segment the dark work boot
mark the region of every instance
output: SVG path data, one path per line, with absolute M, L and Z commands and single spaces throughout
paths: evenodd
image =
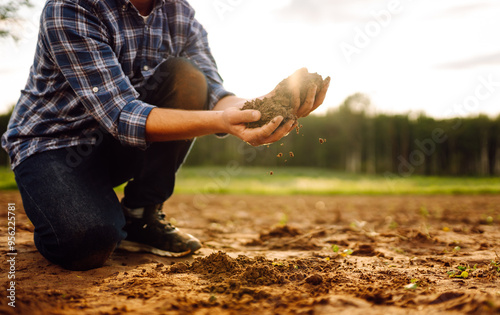
M 124 228 L 128 235 L 121 243 L 119 248 L 130 251 L 137 252 L 149 252 L 160 256 L 173 257 L 182 257 L 193 253 L 202 247 L 200 241 L 191 235 L 183 232 L 169 223 L 164 222 L 165 215 L 162 211 L 162 205 L 158 205 L 135 209 L 129 209 L 122 204 L 122 208 L 124 212 L 126 220 L 126 224 Z

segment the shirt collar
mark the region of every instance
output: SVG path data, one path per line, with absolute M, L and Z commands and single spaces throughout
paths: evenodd
M 166 0 L 155 0 L 155 5 L 152 11 L 152 13 L 165 4 Z M 127 6 L 134 7 L 130 0 L 120 0 L 123 4 Z

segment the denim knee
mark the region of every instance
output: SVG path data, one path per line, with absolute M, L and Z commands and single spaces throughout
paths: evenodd
M 102 267 L 114 250 L 119 242 L 125 237 L 125 233 L 120 227 L 119 229 L 114 226 L 108 225 L 109 226 L 102 225 L 89 227 L 85 229 L 67 231 L 63 238 L 59 238 L 56 243 L 51 237 L 39 237 L 35 230 L 35 244 L 42 255 L 51 262 L 59 265 L 66 269 L 82 271 Z

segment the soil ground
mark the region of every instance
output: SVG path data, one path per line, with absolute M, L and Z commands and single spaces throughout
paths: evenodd
M 167 202 L 165 209 L 168 218 L 180 227 L 201 239 L 205 247 L 193 257 L 172 259 L 141 253 L 129 253 L 117 250 L 103 268 L 82 272 L 71 272 L 49 263 L 37 251 L 32 240 L 33 227 L 23 212 L 18 192 L 0 193 L 1 242 L 0 249 L 3 259 L 0 265 L 3 281 L 7 279 L 7 203 L 16 203 L 16 309 L 8 307 L 5 288 L 0 298 L 0 313 L 39 314 L 333 314 L 500 314 L 500 271 L 493 265 L 500 262 L 500 196 L 403 196 L 381 197 L 357 196 L 211 196 L 177 195 Z M 468 276 L 463 278 L 450 277 L 449 273 L 463 274 L 458 266 L 467 268 Z

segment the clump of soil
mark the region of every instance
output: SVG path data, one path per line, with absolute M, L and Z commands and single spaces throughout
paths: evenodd
M 296 73 L 280 82 L 276 88 L 272 97 L 261 99 L 256 99 L 245 103 L 242 110 L 253 109 L 261 111 L 261 117 L 260 121 L 248 123 L 246 127 L 253 128 L 257 128 L 263 126 L 268 123 L 274 118 L 281 115 L 284 118 L 281 124 L 282 125 L 291 120 L 296 120 L 292 89 L 299 87 L 300 91 L 300 104 L 303 104 L 306 98 L 309 88 L 316 84 L 317 88 L 317 95 L 321 90 L 325 82 L 322 77 L 322 76 L 316 73 L 309 73 L 306 71 L 297 71 Z
M 279 269 L 275 266 L 271 266 L 261 263 L 260 264 L 256 264 L 247 267 L 241 276 L 248 284 L 261 285 L 281 284 L 285 282 L 285 276 L 280 273 Z
M 216 274 L 232 272 L 239 267 L 238 262 L 224 253 L 219 251 L 211 254 L 207 257 L 198 258 L 193 262 L 191 270 L 194 272 L 205 274 L 205 273 L 212 274 Z

